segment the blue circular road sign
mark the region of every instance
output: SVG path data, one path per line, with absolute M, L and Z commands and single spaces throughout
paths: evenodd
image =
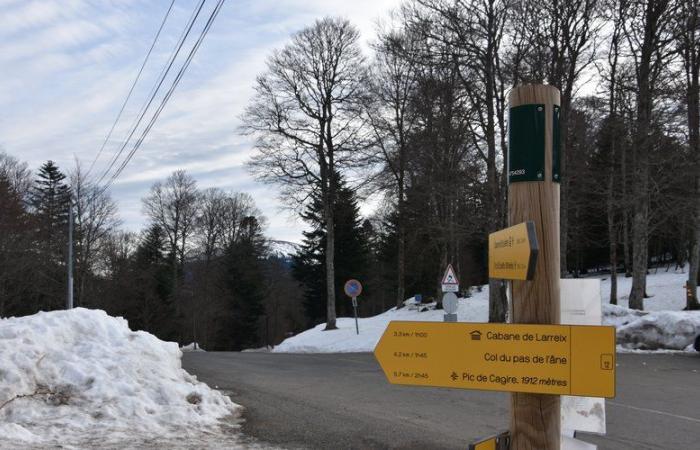
M 352 279 L 346 282 L 344 286 L 344 290 L 347 296 L 354 298 L 359 296 L 362 291 L 362 284 L 358 280 Z

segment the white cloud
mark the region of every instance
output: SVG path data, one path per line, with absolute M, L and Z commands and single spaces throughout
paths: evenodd
M 4 73 L 0 81 L 0 146 L 36 167 L 45 159 L 52 159 L 67 170 L 72 165 L 74 153 L 86 165 L 92 161 L 113 121 L 169 3 L 142 0 L 90 2 L 86 0 L 26 1 L 0 1 L 0 39 L 4 40 L 0 57 Z M 275 239 L 300 240 L 303 224 L 286 212 L 281 213 L 276 188 L 255 182 L 243 165 L 252 152 L 250 139 L 238 134 L 239 118 L 252 93 L 255 76 L 264 69 L 266 58 L 272 49 L 283 45 L 292 33 L 326 15 L 336 15 L 348 18 L 360 29 L 365 43 L 374 39 L 375 22 L 398 5 L 400 0 L 323 1 L 319 0 L 249 1 L 227 1 L 185 77 L 150 134 L 110 192 L 120 205 L 120 214 L 127 228 L 137 229 L 143 225 L 140 200 L 153 182 L 166 176 L 175 169 L 187 169 L 204 188 L 213 186 L 250 192 L 269 219 L 268 234 Z M 159 42 L 117 130 L 95 168 L 96 175 L 104 170 L 137 113 L 191 12 L 196 1 L 177 1 Z

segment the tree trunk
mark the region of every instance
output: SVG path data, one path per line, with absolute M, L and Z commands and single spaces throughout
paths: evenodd
M 637 115 L 634 145 L 634 177 L 632 230 L 633 236 L 633 261 L 632 286 L 629 298 L 629 308 L 643 310 L 643 302 L 646 292 L 646 278 L 648 266 L 649 202 L 649 170 L 651 139 L 651 118 L 653 105 L 651 80 L 652 60 L 656 52 L 660 51 L 655 42 L 661 16 L 668 5 L 656 4 L 653 0 L 648 0 L 646 7 L 644 30 L 644 38 L 641 46 L 637 74 Z
M 616 103 L 616 77 L 619 54 L 619 21 L 616 17 L 614 20 L 614 31 L 611 44 L 611 53 L 607 56 L 610 63 L 610 89 L 608 101 L 610 126 L 609 124 L 610 142 L 609 167 L 607 193 L 607 210 L 609 245 L 610 274 L 611 278 L 610 287 L 610 295 L 609 300 L 610 304 L 617 305 L 617 274 L 618 246 L 618 232 L 615 221 L 616 216 L 615 187 L 618 121 Z M 624 178 L 621 184 L 625 184 Z
M 498 231 L 500 222 L 500 215 L 499 200 L 500 196 L 496 157 L 495 102 L 496 73 L 494 63 L 496 49 L 494 40 L 496 35 L 490 32 L 488 38 L 486 57 L 484 63 L 485 71 L 484 75 L 486 83 L 485 92 L 487 112 L 486 121 L 487 157 L 487 172 L 488 196 L 489 204 L 487 204 L 489 223 L 489 232 Z M 505 322 L 506 318 L 507 300 L 499 281 L 489 280 L 489 322 Z M 488 16 L 488 29 L 493 30 L 496 26 L 494 21 L 493 4 L 491 4 Z
M 321 142 L 325 142 L 328 156 L 328 164 L 325 171 L 327 183 L 324 195 L 324 213 L 326 221 L 326 276 L 327 298 L 327 318 L 325 330 L 332 330 L 337 329 L 336 322 L 335 273 L 335 231 L 334 227 L 335 223 L 334 216 L 335 210 L 336 182 L 335 164 L 333 152 L 334 150 L 333 145 L 330 118 L 325 124 L 325 139 Z M 327 117 L 333 117 L 329 106 L 328 106 Z
M 617 303 L 617 232 L 615 224 L 614 180 L 615 174 L 615 129 L 613 126 L 610 153 L 609 176 L 607 190 L 607 213 L 608 225 L 609 247 L 610 271 L 611 280 L 610 287 L 610 303 L 616 305 Z
M 171 247 L 172 257 L 172 265 L 171 269 L 172 273 L 172 289 L 171 298 L 175 301 L 178 284 L 178 253 L 177 246 L 175 245 Z M 177 305 L 176 308 L 177 311 Z
M 78 283 L 78 290 L 76 298 L 75 306 L 92 306 L 94 304 L 86 305 L 83 298 L 85 290 L 85 280 L 87 277 L 87 273 L 83 271 L 80 275 L 80 279 Z
M 567 259 L 568 249 L 568 196 L 569 186 L 566 161 L 567 159 L 566 144 L 568 132 L 568 113 L 571 101 L 567 101 L 566 92 L 563 93 L 560 114 L 560 215 L 560 264 L 561 278 L 566 278 L 568 271 L 568 263 Z
M 489 322 L 496 323 L 502 323 L 506 321 L 507 311 L 507 299 L 504 286 L 500 279 L 489 279 Z M 505 301 L 500 300 L 505 298 Z
M 694 227 L 694 237 L 691 249 L 691 253 L 689 263 L 688 281 L 687 281 L 690 292 L 687 298 L 686 310 L 696 310 L 700 309 L 700 303 L 698 299 L 698 280 L 700 261 L 700 176 L 696 176 L 696 194 L 698 198 L 696 202 L 694 217 L 695 222 Z M 697 170 L 700 170 L 700 164 L 696 164 Z
M 689 145 L 691 153 L 694 157 L 694 180 L 695 200 L 691 206 L 690 217 L 692 229 L 687 287 L 688 291 L 686 310 L 696 310 L 700 309 L 697 290 L 700 261 L 700 59 L 700 55 L 696 48 L 698 44 L 697 28 L 698 24 L 698 1 L 689 2 L 690 11 L 688 23 L 689 29 L 686 33 L 686 47 L 685 51 L 687 84 L 687 109 L 689 136 Z
M 334 252 L 335 246 L 334 217 L 332 205 L 326 205 L 326 224 L 327 228 L 326 241 L 326 274 L 327 296 L 327 318 L 325 330 L 330 330 L 337 329 L 336 323 L 335 284 Z
M 403 303 L 405 300 L 405 227 L 404 222 L 405 218 L 404 213 L 404 200 L 403 202 L 404 192 L 403 180 L 401 176 L 399 180 L 398 192 L 397 217 L 398 221 L 397 228 L 398 228 L 397 245 L 397 290 L 396 307 L 399 308 L 403 307 Z
M 635 160 L 632 225 L 632 285 L 629 297 L 629 308 L 643 310 L 643 302 L 646 291 L 646 277 L 648 265 L 648 225 L 649 205 L 648 194 L 649 190 L 648 177 L 648 155 L 647 151 L 648 141 L 646 137 L 647 130 L 640 124 L 636 135 L 642 134 L 635 144 L 637 154 Z M 649 124 L 642 119 L 640 123 Z
M 621 152 L 621 172 L 622 188 L 621 197 L 622 209 L 621 207 L 622 214 L 621 215 L 623 231 L 623 251 L 624 261 L 625 277 L 627 278 L 631 277 L 631 269 L 632 265 L 631 260 L 631 251 L 629 243 L 629 216 L 627 210 L 628 206 L 627 179 L 627 149 L 623 148 Z
M 632 286 L 629 298 L 629 307 L 633 309 L 644 310 L 643 302 L 646 292 L 646 278 L 648 266 L 648 228 L 649 206 L 648 153 L 646 153 L 647 139 L 642 139 L 637 148 L 639 153 L 636 159 L 637 170 L 635 170 L 634 209 L 632 219 L 632 234 L 633 238 L 632 249 L 633 256 L 632 265 Z

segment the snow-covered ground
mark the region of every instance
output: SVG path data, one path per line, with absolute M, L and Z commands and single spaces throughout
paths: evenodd
M 604 278 L 601 283 L 601 295 L 603 303 L 604 324 L 616 326 L 618 343 L 621 351 L 649 350 L 658 351 L 675 351 L 682 350 L 693 351 L 692 344 L 695 338 L 700 332 L 700 311 L 682 311 L 686 304 L 686 294 L 685 285 L 687 278 L 687 265 L 684 270 L 670 271 L 652 269 L 647 278 L 647 287 L 649 298 L 644 299 L 645 311 L 628 310 L 628 296 L 632 282 L 631 278 L 618 277 L 618 306 L 609 304 L 610 290 L 610 277 Z
M 680 311 L 686 306 L 686 291 L 684 286 L 688 276 L 686 271 L 666 271 L 661 268 L 657 270 L 653 268 L 647 278 L 648 293 L 651 297 L 644 300 L 644 306 L 646 311 Z M 625 278 L 624 275 L 618 274 L 617 280 L 618 302 L 618 306 L 628 307 L 628 296 L 631 288 L 632 278 Z M 603 304 L 609 303 L 610 293 L 610 275 L 601 277 L 601 295 Z
M 627 298 L 631 285 L 631 278 L 618 277 L 618 306 L 609 305 L 610 277 L 601 277 L 601 298 L 603 305 L 603 324 L 616 326 L 619 348 L 623 351 L 648 350 L 692 350 L 690 346 L 696 335 L 700 333 L 700 312 L 687 312 L 681 311 L 685 305 L 685 282 L 688 274 L 682 271 L 652 271 L 647 280 L 649 298 L 645 300 L 645 312 L 640 312 L 627 309 Z M 399 310 L 393 309 L 373 317 L 359 319 L 360 334 L 356 336 L 354 318 L 337 318 L 338 330 L 324 331 L 325 324 L 321 324 L 309 330 L 287 339 L 275 348 L 273 352 L 304 353 L 360 352 L 372 352 L 389 322 L 393 320 L 414 321 L 443 321 L 444 310 L 420 311 L 403 308 Z M 472 297 L 459 299 L 458 322 L 486 322 L 488 318 L 488 286 L 484 286 L 481 292 L 473 291 Z
M 179 348 L 183 352 L 201 352 L 206 351 L 200 347 L 199 344 L 195 343 L 190 343 Z
M 241 443 L 237 418 L 239 407 L 226 396 L 198 381 L 181 367 L 181 352 L 176 343 L 161 341 L 149 333 L 130 330 L 126 320 L 109 316 L 103 311 L 79 308 L 69 311 L 42 312 L 31 316 L 0 320 L 0 449 L 57 447 L 66 448 L 234 448 Z
M 273 349 L 273 352 L 306 353 L 363 352 L 372 352 L 390 321 L 443 321 L 444 310 L 431 310 L 422 312 L 404 307 L 398 310 L 394 308 L 376 316 L 358 319 L 360 335 L 356 334 L 354 318 L 338 318 L 336 323 L 338 330 L 324 331 L 325 323 L 287 339 Z M 488 285 L 480 292 L 474 292 L 472 297 L 459 299 L 457 315 L 459 322 L 488 322 Z

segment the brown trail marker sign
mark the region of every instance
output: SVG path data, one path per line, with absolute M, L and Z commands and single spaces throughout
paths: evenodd
M 534 275 L 537 260 L 538 246 L 534 221 L 528 221 L 493 233 L 489 234 L 489 278 L 517 280 L 531 280 Z
M 419 322 L 392 321 L 385 331 L 375 350 L 375 355 L 390 382 L 396 384 L 560 395 L 615 397 L 615 327 L 589 326 Z

